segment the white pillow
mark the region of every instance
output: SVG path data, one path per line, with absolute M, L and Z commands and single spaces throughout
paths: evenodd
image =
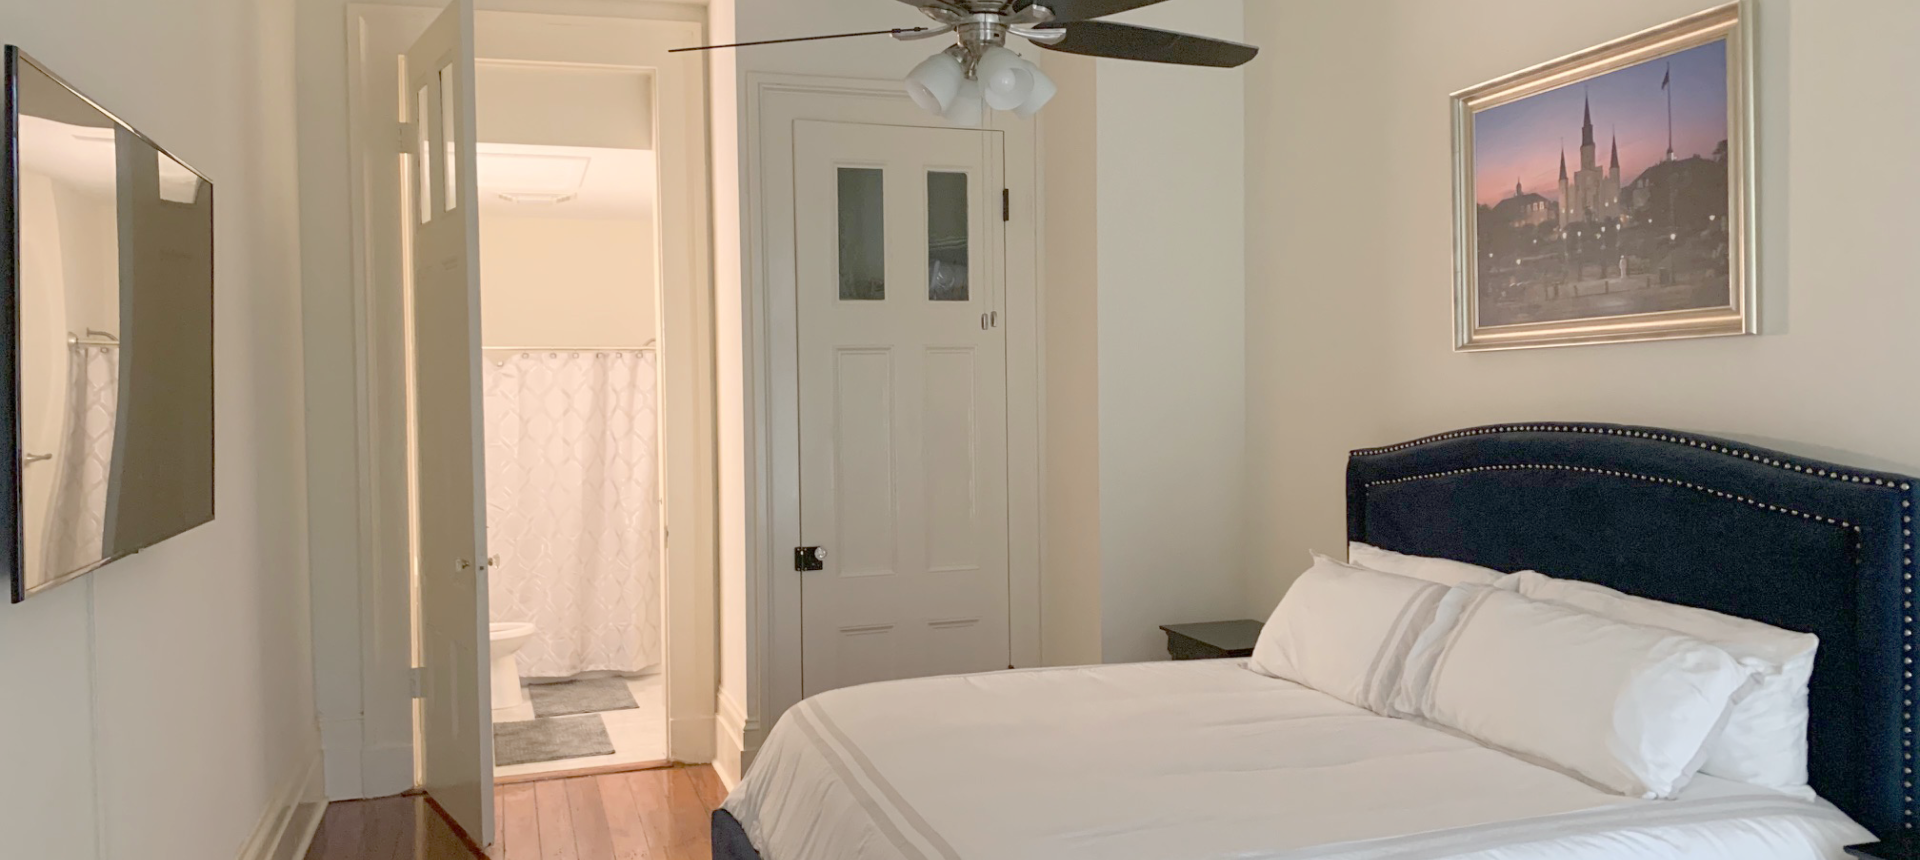
M 1508 574 L 1489 568 L 1443 558 L 1408 555 L 1376 547 L 1358 541 L 1349 543 L 1349 562 L 1354 565 L 1449 586 L 1462 585 L 1494 585 L 1507 578 Z
M 1710 744 L 1702 773 L 1811 798 L 1814 794 L 1808 784 L 1808 687 L 1819 642 L 1816 635 L 1785 630 L 1745 618 L 1633 596 L 1596 584 L 1550 577 L 1531 570 L 1515 575 L 1520 594 L 1534 599 L 1552 601 L 1611 619 L 1680 632 L 1714 645 L 1755 671 L 1757 684 L 1734 704 L 1724 729 Z
M 1262 630 L 1248 666 L 1259 673 L 1300 683 L 1362 708 L 1384 713 L 1400 679 L 1401 665 L 1416 636 L 1429 624 L 1434 609 L 1448 590 L 1440 585 L 1338 562 L 1316 553 L 1313 566 L 1294 582 Z
M 1392 709 L 1401 715 L 1417 717 L 1624 795 L 1646 799 L 1673 797 L 1701 766 L 1706 745 L 1753 674 L 1719 648 L 1680 633 L 1612 620 L 1550 602 L 1534 601 L 1509 590 L 1479 586 L 1456 586 L 1408 661 L 1408 673 Z

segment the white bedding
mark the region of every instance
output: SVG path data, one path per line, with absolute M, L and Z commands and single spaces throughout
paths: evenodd
M 1633 801 L 1414 722 L 1379 716 L 1301 686 L 1248 671 L 1242 661 L 1196 661 L 1033 670 L 900 681 L 838 690 L 805 701 L 784 715 L 726 805 L 766 860 L 1226 860 L 1413 860 L 1418 857 L 1493 860 L 1619 860 L 1684 857 L 1705 860 L 1804 860 L 1845 857 L 1840 847 L 1873 837 L 1832 806 L 1703 776 L 1671 801 Z

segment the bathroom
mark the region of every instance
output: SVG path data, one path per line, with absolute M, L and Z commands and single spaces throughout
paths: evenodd
M 482 379 L 496 782 L 576 771 L 643 767 L 668 760 L 664 668 L 664 484 L 661 465 L 661 346 L 652 83 L 645 71 L 554 68 L 482 61 L 478 68 Z

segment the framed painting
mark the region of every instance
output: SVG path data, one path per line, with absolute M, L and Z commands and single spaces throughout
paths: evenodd
M 1734 2 L 1453 94 L 1456 215 L 1456 350 L 1489 350 L 1747 334 L 1758 331 L 1754 267 L 1754 182 L 1749 5 Z

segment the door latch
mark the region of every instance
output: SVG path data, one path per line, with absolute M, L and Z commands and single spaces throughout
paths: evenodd
M 824 564 L 829 552 L 823 547 L 795 547 L 794 552 L 794 569 L 799 572 L 816 571 L 824 569 Z

